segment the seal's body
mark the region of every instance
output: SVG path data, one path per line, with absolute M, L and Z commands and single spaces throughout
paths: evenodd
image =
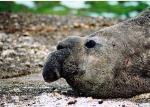
M 50 82 L 54 81 L 62 77 L 66 79 L 66 80 L 72 88 L 78 92 L 83 94 L 86 96 L 90 96 L 103 98 L 107 98 L 112 97 L 110 98 L 121 97 L 130 97 L 138 94 L 150 92 L 150 10 L 148 9 L 136 18 L 123 22 L 107 28 L 105 28 L 86 37 L 69 37 L 59 43 L 57 47 L 57 51 L 51 53 L 48 58 L 44 66 L 43 72 L 43 76 L 46 82 Z

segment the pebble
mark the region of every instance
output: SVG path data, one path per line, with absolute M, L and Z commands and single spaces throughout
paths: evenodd
M 21 35 L 24 36 L 29 36 L 32 35 L 28 32 L 25 32 Z
M 16 103 L 19 102 L 19 97 L 17 96 L 11 96 L 12 102 Z
M 3 43 L 4 42 L 0 42 L 0 51 L 2 51 Z
M 17 14 L 13 14 L 9 17 L 13 18 L 17 18 L 19 16 Z
M 101 100 L 97 102 L 99 103 L 97 104 L 102 104 L 103 102 L 103 100 Z
M 127 107 L 124 105 L 122 105 L 122 107 Z
M 68 102 L 68 105 L 74 104 L 78 101 L 76 100 L 72 100 Z
M 40 62 L 37 64 L 40 68 L 43 67 L 44 63 L 43 62 Z
M 6 105 L 5 104 L 4 102 L 0 104 L 2 106 Z
M 6 40 L 8 37 L 8 35 L 4 33 L 0 33 L 0 41 L 2 41 L 2 42 Z
M 31 64 L 30 62 L 26 62 L 25 64 L 28 68 L 29 66 L 30 68 Z
M 14 55 L 13 56 L 17 53 L 15 51 L 11 49 L 6 49 L 8 50 L 4 50 L 1 55 L 4 57 L 12 55 L 10 56 Z

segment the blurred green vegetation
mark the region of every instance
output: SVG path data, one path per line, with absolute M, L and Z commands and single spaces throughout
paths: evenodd
M 63 4 L 63 2 L 59 1 L 35 1 L 31 3 L 35 5 L 31 7 L 22 3 L 18 3 L 13 1 L 0 1 L 0 12 L 11 12 L 18 13 L 16 12 L 29 13 L 36 13 L 45 14 L 62 15 L 72 15 L 89 16 L 105 16 L 117 18 L 116 17 L 122 18 L 126 18 L 135 16 L 135 15 L 143 10 L 149 6 L 150 2 L 146 1 L 136 1 L 132 2 L 128 1 L 118 1 L 114 2 L 102 1 L 88 1 L 84 2 L 84 6 L 79 8 L 74 8 L 73 6 L 71 7 Z M 26 2 L 25 0 L 24 3 Z

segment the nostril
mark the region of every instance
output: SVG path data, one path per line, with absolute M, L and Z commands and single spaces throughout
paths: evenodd
M 65 47 L 61 45 L 57 45 L 57 50 L 64 49 Z

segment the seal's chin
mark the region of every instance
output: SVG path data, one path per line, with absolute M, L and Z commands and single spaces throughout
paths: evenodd
M 61 75 L 62 69 L 63 71 L 62 65 L 63 63 L 70 53 L 68 49 L 64 49 L 60 50 L 50 53 L 48 57 L 46 62 L 45 63 L 43 68 L 43 72 L 42 74 L 45 81 L 49 83 L 57 80 L 62 77 Z

